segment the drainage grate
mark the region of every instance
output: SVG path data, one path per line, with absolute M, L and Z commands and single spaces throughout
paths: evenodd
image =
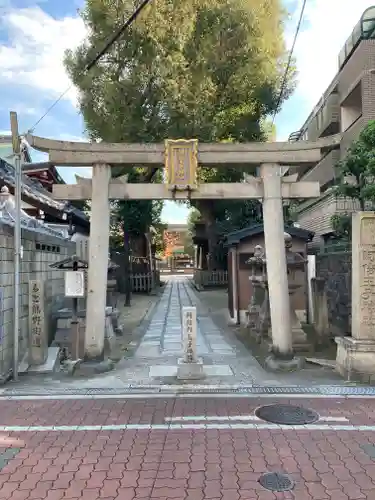
M 20 449 L 21 448 L 8 448 L 0 452 L 0 470 L 2 470 L 8 463 L 11 460 L 19 453 Z
M 284 425 L 302 425 L 314 423 L 319 419 L 319 415 L 313 410 L 287 404 L 276 404 L 259 407 L 254 414 L 262 420 L 272 423 Z
M 255 385 L 249 386 L 227 387 L 187 387 L 187 388 L 171 386 L 160 386 L 160 387 L 144 385 L 145 386 L 128 384 L 122 388 L 104 388 L 78 389 L 55 387 L 46 387 L 38 389 L 32 388 L 26 388 L 14 389 L 9 387 L 0 391 L 0 397 L 35 396 L 62 396 L 66 395 L 87 396 L 99 394 L 110 395 L 143 394 L 156 394 L 177 395 L 201 393 L 206 394 L 238 394 L 240 398 L 242 394 L 268 395 L 272 394 L 289 395 L 307 395 L 311 394 L 321 396 L 349 396 L 354 395 L 375 397 L 375 386 L 360 387 L 339 386 L 259 386 Z
M 278 473 L 266 473 L 260 477 L 258 481 L 262 487 L 268 490 L 278 492 L 289 491 L 294 488 L 294 483 L 286 474 Z

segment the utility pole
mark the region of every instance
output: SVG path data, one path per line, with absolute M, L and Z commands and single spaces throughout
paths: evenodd
M 16 382 L 18 379 L 19 351 L 19 334 L 20 324 L 19 320 L 20 300 L 20 270 L 21 248 L 21 167 L 21 144 L 18 127 L 18 120 L 16 112 L 10 112 L 10 120 L 13 152 L 15 159 L 15 186 L 14 193 L 16 213 L 14 231 L 14 326 L 13 359 L 13 377 Z

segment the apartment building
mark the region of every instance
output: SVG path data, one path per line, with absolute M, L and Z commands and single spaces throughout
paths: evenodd
M 336 166 L 339 160 L 345 157 L 346 152 L 353 140 L 357 139 L 361 130 L 365 127 L 368 122 L 375 119 L 375 6 L 367 9 L 363 14 L 345 44 L 338 57 L 338 72 L 318 103 L 300 130 L 290 135 L 289 141 L 306 140 L 315 140 L 322 137 L 338 133 L 343 134 L 339 149 L 330 151 L 315 167 L 298 169 L 300 180 L 309 181 L 320 181 L 322 195 L 319 199 L 304 201 L 298 207 L 298 222 L 301 227 L 315 232 L 314 245 L 321 245 L 332 236 L 331 216 L 335 214 L 352 212 L 358 208 L 353 200 L 349 200 L 344 198 L 336 199 L 332 187 L 337 176 L 337 170 Z

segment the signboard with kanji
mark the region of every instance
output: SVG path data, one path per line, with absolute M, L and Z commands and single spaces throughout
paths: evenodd
M 29 364 L 34 365 L 43 364 L 46 360 L 48 348 L 47 338 L 45 328 L 44 290 L 44 283 L 40 280 L 31 280 L 29 283 L 29 358 Z
M 85 275 L 84 271 L 65 271 L 65 296 L 72 298 L 83 298 L 85 295 Z
M 176 140 L 171 140 L 169 139 L 165 141 L 165 179 L 170 189 L 184 190 L 197 188 L 197 160 L 198 140 L 186 140 L 182 139 Z
M 196 342 L 197 328 L 196 311 L 196 307 L 189 307 L 185 306 L 182 310 L 183 322 L 183 331 L 184 353 L 185 362 L 195 362 L 197 359 L 197 349 Z

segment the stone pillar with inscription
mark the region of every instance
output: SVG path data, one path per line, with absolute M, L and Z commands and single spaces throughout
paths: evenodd
M 203 360 L 197 357 L 197 343 L 196 345 L 197 328 L 196 307 L 183 307 L 182 312 L 183 335 L 184 351 L 184 357 L 178 360 L 177 378 L 181 380 L 194 380 L 204 378 L 203 364 Z
M 33 366 L 45 363 L 48 353 L 48 340 L 45 325 L 44 292 L 44 285 L 43 281 L 37 280 L 31 280 L 29 283 L 29 338 L 28 361 L 29 365 Z
M 338 371 L 350 380 L 369 382 L 375 381 L 375 212 L 357 212 L 352 215 L 352 337 L 336 337 L 337 349 L 336 366 Z

